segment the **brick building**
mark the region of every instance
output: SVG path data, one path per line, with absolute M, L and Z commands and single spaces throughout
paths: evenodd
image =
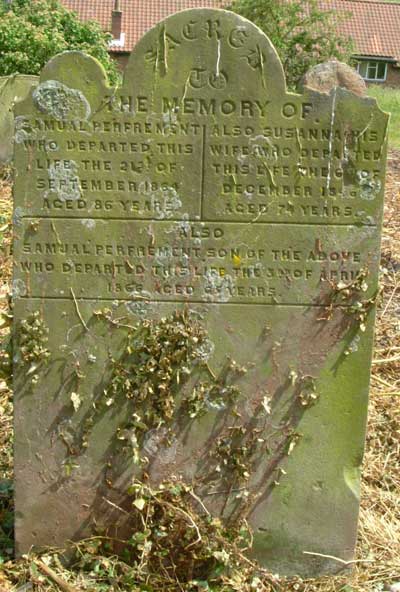
M 333 10 L 340 14 L 344 14 L 346 18 L 340 23 L 339 28 L 341 34 L 352 38 L 355 48 L 355 57 L 358 63 L 357 68 L 360 74 L 367 82 L 378 83 L 385 83 L 389 86 L 400 86 L 400 2 L 390 3 L 377 0 L 318 0 L 321 8 Z
M 365 81 L 392 86 L 400 86 L 400 2 L 389 3 L 378 0 L 318 0 L 321 8 L 334 11 L 345 16 L 339 27 L 340 33 L 351 38 L 354 44 L 358 71 Z M 97 20 L 104 29 L 113 33 L 113 40 L 110 46 L 110 51 L 122 68 L 126 65 L 131 50 L 144 33 L 160 20 L 177 11 L 197 7 L 223 7 L 225 0 L 62 0 L 63 4 L 77 13 L 82 20 Z

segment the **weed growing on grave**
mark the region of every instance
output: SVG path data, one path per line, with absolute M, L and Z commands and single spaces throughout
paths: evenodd
M 172 419 L 175 406 L 175 393 L 177 388 L 192 372 L 192 367 L 202 361 L 207 348 L 207 334 L 200 324 L 192 321 L 187 313 L 174 313 L 171 318 L 166 317 L 157 321 L 146 319 L 128 331 L 125 348 L 120 359 L 112 359 L 113 373 L 105 394 L 108 398 L 115 399 L 121 395 L 127 399 L 133 399 L 136 405 L 146 404 L 142 414 L 148 428 L 161 427 Z
M 257 429 L 249 432 L 242 426 L 232 426 L 229 430 L 228 435 L 217 440 L 215 452 L 215 456 L 218 462 L 216 469 L 217 472 L 224 472 L 233 487 L 246 483 L 250 477 L 250 470 L 249 463 L 256 451 L 257 445 L 261 440 L 258 436 Z
M 121 406 L 128 403 L 132 410 L 128 421 L 119 427 L 115 439 L 132 450 L 134 463 L 145 465 L 147 461 L 140 453 L 145 435 L 155 429 L 163 431 L 163 439 L 167 442 L 173 435 L 172 425 L 176 419 L 192 421 L 202 416 L 212 409 L 225 409 L 233 406 L 240 395 L 240 389 L 232 383 L 247 371 L 230 359 L 217 377 L 207 363 L 213 347 L 201 322 L 190 311 L 175 311 L 169 316 L 158 319 L 145 319 L 131 326 L 114 319 L 109 309 L 94 313 L 97 318 L 125 331 L 125 340 L 122 352 L 110 358 L 111 374 L 109 382 L 102 395 L 96 402 L 94 413 L 86 420 L 85 441 L 96 420 L 97 415 L 116 405 Z M 183 388 L 194 376 L 199 379 L 183 393 Z
M 300 403 L 303 407 L 309 407 L 315 404 L 319 399 L 319 395 L 317 389 L 315 378 L 311 376 L 307 375 L 305 376 L 301 376 L 298 381 L 298 391 L 297 396 Z
M 234 525 L 243 523 L 250 510 L 253 502 L 257 499 L 258 493 L 250 490 L 249 485 L 255 466 L 256 459 L 261 455 L 267 453 L 266 441 L 262 436 L 262 429 L 255 428 L 249 429 L 242 425 L 228 427 L 226 434 L 218 438 L 214 447 L 210 452 L 210 457 L 213 462 L 213 466 L 206 478 L 217 487 L 225 488 L 225 499 L 220 512 L 226 524 Z
M 365 323 L 368 315 L 378 296 L 378 292 L 370 299 L 361 298 L 368 290 L 369 286 L 367 281 L 369 274 L 368 270 L 362 269 L 354 280 L 349 283 L 339 282 L 335 288 L 335 296 L 336 304 L 343 305 L 349 304 L 348 311 L 357 323 L 361 331 L 365 331 Z
M 91 432 L 101 417 L 114 409 L 124 410 L 124 418 L 115 429 L 114 440 L 108 460 L 109 469 L 106 480 L 110 486 L 113 482 L 113 467 L 120 454 L 141 469 L 135 475 L 145 477 L 149 463 L 159 449 L 172 446 L 177 434 L 182 427 L 210 413 L 222 413 L 231 420 L 216 437 L 203 461 L 202 469 L 193 479 L 202 492 L 220 488 L 227 495 L 221 500 L 220 515 L 231 524 L 244 518 L 260 492 L 252 490 L 250 483 L 258 460 L 266 455 L 272 462 L 278 462 L 274 455 L 290 455 L 302 436 L 289 426 L 282 426 L 281 437 L 276 436 L 273 444 L 265 439 L 265 422 L 272 409 L 263 401 L 251 419 L 244 420 L 240 412 L 241 391 L 237 383 L 253 365 L 241 366 L 229 357 L 217 375 L 210 367 L 207 360 L 214 349 L 200 317 L 188 310 L 176 311 L 168 316 L 157 319 L 142 319 L 130 326 L 125 317 L 115 318 L 110 308 L 94 312 L 96 322 L 105 323 L 123 335 L 122 346 L 110 358 L 107 385 L 84 417 L 83 428 L 73 445 L 67 440 L 68 456 L 63 465 L 68 477 L 77 465 L 77 458 L 89 444 Z M 292 372 L 291 381 L 295 387 L 294 402 L 297 413 L 301 413 L 318 400 L 314 378 Z M 71 397 L 75 412 L 79 411 L 81 399 L 74 391 Z M 277 483 L 284 472 L 278 467 L 279 478 L 270 477 Z
M 141 577 L 140 583 L 131 564 L 115 553 L 111 541 L 99 537 L 84 541 L 77 546 L 74 563 L 67 567 L 61 563 L 58 552 L 48 551 L 42 556 L 32 554 L 16 561 L 7 560 L 12 553 L 11 529 L 12 501 L 11 471 L 12 467 L 12 394 L 0 384 L 0 551 L 6 562 L 0 565 L 0 589 L 9 592 L 16 590 L 38 592 L 55 592 L 60 590 L 104 592 L 148 591 L 159 592 L 236 592 L 330 592 L 347 591 L 362 592 L 387 588 L 399 581 L 400 565 L 399 479 L 398 460 L 400 453 L 399 390 L 400 333 L 398 329 L 399 289 L 399 231 L 398 224 L 400 203 L 394 173 L 389 173 L 386 214 L 387 222 L 385 233 L 387 241 L 383 259 L 384 272 L 382 276 L 384 302 L 378 316 L 376 352 L 372 378 L 372 395 L 363 488 L 360 529 L 357 562 L 351 572 L 345 571 L 337 577 L 325 577 L 310 581 L 274 579 L 244 560 L 240 570 L 226 566 L 222 574 L 212 580 L 205 573 L 205 579 L 189 584 L 172 581 L 155 562 L 157 573 Z M 8 193 L 2 198 L 0 179 L 0 214 L 7 208 L 6 220 L 10 219 L 11 200 Z M 209 544 L 202 526 L 208 515 L 197 518 L 192 507 L 190 512 L 200 530 L 203 545 Z M 8 278 L 11 270 L 10 258 L 8 254 L 2 259 L 1 274 Z M 227 543 L 223 540 L 218 550 L 228 552 Z M 136 516 L 145 521 L 148 507 Z M 394 161 L 398 172 L 400 165 L 399 154 Z M 184 526 L 194 532 L 188 519 Z M 59 587 L 50 573 L 54 574 L 63 588 Z M 236 565 L 240 558 L 231 557 L 231 562 Z M 270 403 L 266 397 L 265 406 L 268 414 Z M 141 499 L 137 491 L 131 500 Z M 47 567 L 45 572 L 40 568 L 44 563 Z M 5 298 L 0 305 L 5 309 Z M 185 502 L 192 497 L 188 492 Z M 3 333 L 9 332 L 5 325 Z
M 0 346 L 0 380 L 4 381 L 9 389 L 12 389 L 12 379 L 13 375 L 12 360 L 12 345 L 11 328 L 13 317 L 10 307 L 5 311 L 0 314 L 0 329 L 3 333 L 1 337 Z
M 31 380 L 31 384 L 35 385 L 38 383 L 40 371 L 48 361 L 50 356 L 50 352 L 47 347 L 48 337 L 49 330 L 41 317 L 40 313 L 36 311 L 20 322 L 17 332 L 17 347 L 23 363 L 26 368 L 26 374 Z
M 125 540 L 115 540 L 100 536 L 79 542 L 74 547 L 73 569 L 98 582 L 101 577 L 104 591 L 111 586 L 113 590 L 144 590 L 158 592 L 164 590 L 190 592 L 205 590 L 217 592 L 226 592 L 236 590 L 265 590 L 265 582 L 270 581 L 278 586 L 278 580 L 257 566 L 244 555 L 252 543 L 252 535 L 245 520 L 227 527 L 217 518 L 212 517 L 190 487 L 179 482 L 166 482 L 154 489 L 142 482 L 135 481 L 129 491 L 131 498 L 130 524 L 131 536 Z M 261 587 L 261 577 L 264 583 Z
M 12 333 L 9 330 L 3 337 L 0 344 L 0 379 L 4 380 L 9 388 L 12 389 L 13 367 L 13 355 L 14 347 L 18 351 L 26 370 L 26 375 L 30 380 L 32 386 L 37 384 L 42 369 L 48 362 L 50 356 L 50 352 L 47 347 L 48 337 L 48 330 L 38 310 L 20 322 L 15 332 L 15 344 Z M 13 316 L 11 306 L 8 311 L 2 313 L 0 329 L 10 328 L 13 320 Z
M 11 501 L 13 496 L 13 484 L 11 480 L 5 479 L 0 481 L 0 566 L 4 561 L 8 560 L 13 551 L 14 543 L 13 539 L 14 535 L 14 515 Z
M 336 283 L 329 281 L 332 291 L 328 305 L 327 314 L 322 320 L 330 320 L 335 306 L 339 306 L 346 307 L 347 312 L 355 322 L 356 328 L 363 332 L 366 330 L 366 324 L 367 318 L 372 309 L 375 305 L 379 296 L 379 290 L 369 299 L 363 298 L 363 294 L 367 293 L 369 286 L 368 282 L 369 272 L 367 269 L 361 269 L 353 281 L 346 283 L 342 281 Z
M 362 296 L 369 290 L 368 278 L 369 274 L 368 269 L 361 269 L 354 280 L 348 283 L 342 282 L 336 283 L 329 281 L 332 288 L 332 292 L 326 315 L 319 320 L 330 320 L 333 313 L 334 307 L 343 307 L 348 316 L 349 322 L 347 340 L 348 344 L 340 357 L 340 361 L 358 349 L 358 343 L 360 339 L 359 332 L 366 332 L 367 320 L 369 315 L 376 305 L 379 299 L 380 293 L 379 289 L 368 299 Z
M 227 527 L 217 518 L 211 516 L 191 488 L 179 482 L 170 481 L 153 488 L 142 482 L 134 482 L 129 490 L 131 505 L 129 513 L 130 535 L 123 539 L 114 539 L 100 535 L 72 544 L 69 553 L 69 571 L 62 565 L 59 553 L 49 551 L 41 557 L 26 557 L 20 564 L 19 574 L 15 573 L 11 564 L 5 566 L 4 573 L 8 581 L 21 582 L 28 578 L 40 585 L 46 579 L 56 581 L 61 589 L 76 592 L 81 589 L 64 579 L 65 575 L 77 574 L 85 589 L 101 592 L 112 590 L 116 592 L 136 591 L 151 592 L 273 592 L 283 591 L 279 577 L 271 574 L 246 557 L 245 553 L 252 546 L 252 535 L 246 522 L 238 522 Z

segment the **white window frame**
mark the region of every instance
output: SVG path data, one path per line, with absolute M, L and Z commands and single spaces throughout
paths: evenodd
M 368 82 L 384 82 L 387 80 L 388 62 L 381 60 L 376 60 L 370 59 L 368 60 L 359 60 L 357 64 L 357 71 L 364 80 Z M 384 77 L 377 77 L 378 69 L 380 64 L 384 64 L 385 68 Z M 366 76 L 362 75 L 360 71 L 362 66 L 366 65 Z M 376 73 L 375 77 L 370 77 L 370 70 L 376 68 Z
M 109 43 L 109 47 L 112 48 L 123 48 L 125 44 L 125 33 L 121 31 L 121 35 L 119 39 L 112 39 Z

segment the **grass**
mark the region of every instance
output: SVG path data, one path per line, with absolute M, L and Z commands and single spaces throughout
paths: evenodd
M 152 492 L 143 488 L 141 495 L 154 513 L 160 531 L 170 529 L 173 536 L 184 542 L 189 533 L 193 540 L 199 535 L 218 559 L 234 556 L 230 577 L 221 576 L 218 586 L 207 587 L 206 582 L 198 581 L 191 587 L 177 585 L 157 568 L 147 577 L 146 533 L 138 530 L 135 538 L 125 550 L 130 551 L 134 542 L 142 558 L 139 567 L 133 568 L 128 561 L 114 555 L 100 537 L 77 544 L 74 563 L 68 568 L 60 561 L 60 554 L 52 549 L 39 556 L 31 554 L 17 561 L 13 560 L 12 439 L 12 393 L 5 382 L 0 380 L 0 592 L 133 592 L 291 592 L 382 592 L 400 581 L 400 333 L 399 311 L 400 307 L 400 155 L 391 150 L 387 183 L 381 275 L 383 294 L 378 313 L 376 344 L 373 366 L 367 447 L 364 465 L 359 536 L 355 569 L 338 577 L 327 577 L 316 580 L 285 580 L 253 568 L 235 546 L 235 541 L 222 539 L 220 526 L 192 513 L 191 506 L 178 507 L 179 492 L 169 490 Z M 11 270 L 10 244 L 11 240 L 11 196 L 10 183 L 0 181 L 0 236 L 2 243 L 0 253 L 0 309 L 5 309 L 10 286 Z M 9 331 L 5 323 L 0 332 L 4 335 Z
M 392 88 L 379 85 L 373 85 L 368 88 L 368 94 L 376 99 L 382 110 L 391 113 L 389 142 L 391 147 L 396 149 L 400 149 L 400 89 Z

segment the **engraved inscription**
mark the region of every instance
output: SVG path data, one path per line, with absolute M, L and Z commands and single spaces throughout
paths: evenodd
M 373 252 L 368 251 L 368 234 L 360 233 L 359 241 L 355 242 L 350 228 L 334 228 L 322 238 L 319 228 L 298 227 L 296 244 L 292 238 L 282 235 L 282 226 L 272 226 L 263 242 L 263 225 L 238 225 L 230 223 L 193 224 L 186 222 L 160 222 L 148 223 L 112 221 L 75 222 L 65 233 L 63 222 L 41 220 L 33 233 L 29 222 L 19 249 L 21 254 L 16 277 L 27 282 L 29 275 L 29 296 L 39 297 L 43 292 L 52 297 L 64 297 L 68 295 L 66 286 L 72 286 L 81 297 L 94 298 L 99 291 L 105 298 L 170 300 L 195 301 L 212 303 L 271 304 L 323 304 L 330 291 L 330 282 L 353 282 L 364 265 L 376 268 L 377 262 Z
M 381 219 L 382 172 L 380 164 L 385 136 L 381 113 L 366 103 L 356 126 L 346 105 L 354 99 L 340 90 L 323 102 L 315 95 L 283 95 L 278 103 L 266 88 L 263 63 L 266 50 L 251 46 L 245 27 L 223 32 L 217 19 L 199 25 L 190 19 L 178 35 L 161 28 L 156 54 L 164 63 L 157 95 L 146 80 L 134 94 L 123 86 L 111 95 L 107 90 L 102 109 L 89 118 L 45 117 L 34 96 L 26 134 L 18 146 L 20 160 L 29 170 L 29 183 L 18 189 L 24 212 L 29 216 L 19 232 L 17 277 L 29 285 L 28 296 L 67 297 L 70 284 L 80 296 L 128 299 L 144 294 L 156 299 L 215 303 L 272 304 L 325 304 L 330 282 L 352 282 L 366 265 L 376 270 L 377 260 L 369 229 L 376 227 Z M 178 72 L 184 87 L 163 88 L 163 81 L 172 66 L 171 55 L 196 38 L 215 45 L 216 54 L 187 64 L 187 70 Z M 235 72 L 225 57 L 228 49 L 255 70 L 262 68 L 261 79 L 254 73 L 258 91 L 220 92 L 235 86 Z M 322 245 L 315 258 L 311 257 L 315 243 Z M 68 219 L 68 236 L 64 236 L 64 223 L 57 219 Z M 36 232 L 31 232 L 32 218 L 39 220 Z M 160 68 L 157 59 L 151 67 Z
M 16 530 L 20 553 L 28 552 L 33 545 L 63 547 L 66 541 L 93 535 L 93 528 L 120 540 L 130 537 L 119 511 L 111 520 L 110 511 L 128 506 L 127 485 L 144 472 L 150 487 L 174 476 L 191 484 L 210 515 L 231 524 L 244 515 L 253 531 L 251 554 L 274 573 L 312 574 L 343 567 L 331 558 L 350 563 L 357 529 L 357 486 L 363 446 L 379 263 L 388 118 L 373 101 L 337 87 L 328 95 L 305 89 L 301 95 L 287 92 L 282 65 L 272 44 L 255 25 L 230 12 L 200 8 L 181 12 L 164 20 L 141 39 L 132 52 L 120 87 L 110 88 L 99 62 L 78 52 L 63 52 L 44 67 L 37 90 L 16 107 L 14 294 L 15 336 L 30 318 L 48 328 L 49 363 L 33 367 L 36 384 L 15 347 Z M 246 471 L 236 474 L 218 460 L 221 446 L 229 457 L 245 459 Z M 154 407 L 166 404 L 162 416 Z M 201 345 L 199 357 L 190 354 Z

